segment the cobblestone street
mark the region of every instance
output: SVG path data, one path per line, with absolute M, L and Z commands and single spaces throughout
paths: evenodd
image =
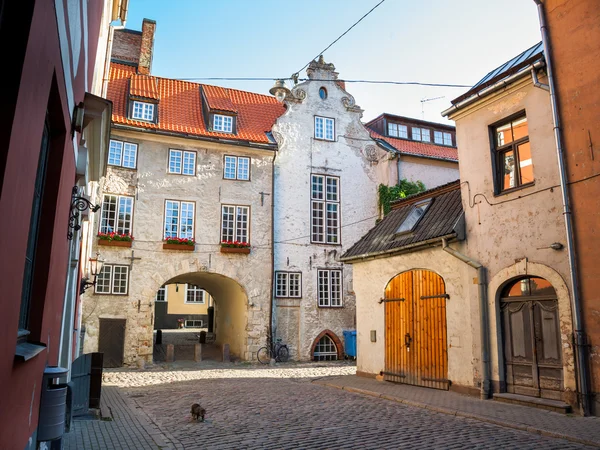
M 332 375 L 347 375 L 355 372 L 355 366 L 345 363 L 331 363 L 322 365 L 292 364 L 274 368 L 238 365 L 200 370 L 189 367 L 174 371 L 158 367 L 147 371 L 126 370 L 104 372 L 105 391 L 123 396 L 122 405 L 113 408 L 113 422 L 101 422 L 103 431 L 92 421 L 77 421 L 65 448 L 154 448 L 147 443 L 149 433 L 154 438 L 155 448 L 192 449 L 395 449 L 399 448 L 422 449 L 440 448 L 565 449 L 595 448 L 574 442 L 504 427 L 468 418 L 439 413 L 430 410 L 321 385 L 312 381 Z M 199 402 L 206 410 L 206 422 L 191 422 L 190 405 Z M 139 421 L 146 434 L 137 432 L 131 442 L 124 436 L 123 428 L 132 427 L 133 419 Z M 113 436 L 108 446 L 102 446 L 98 437 L 102 432 Z M 132 411 L 131 416 L 115 411 L 128 405 Z M 109 427 L 116 427 L 123 436 L 115 439 Z M 84 429 L 93 439 L 88 442 L 81 436 Z M 120 419 L 128 423 L 119 425 Z

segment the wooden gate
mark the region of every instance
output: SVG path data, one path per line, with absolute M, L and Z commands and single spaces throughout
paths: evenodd
M 89 409 L 90 376 L 91 372 L 91 354 L 83 354 L 74 361 L 73 362 L 71 370 L 71 378 L 72 394 L 73 398 L 72 403 L 72 415 L 75 417 L 87 414 Z
M 126 319 L 100 319 L 99 334 L 99 340 L 98 351 L 104 354 L 103 359 L 104 367 L 120 367 L 123 365 L 124 355 L 124 348 Z
M 440 389 L 449 389 L 447 357 L 446 307 L 447 296 L 443 279 L 435 273 L 427 270 L 414 270 L 398 274 L 386 287 L 384 303 L 385 307 L 385 363 L 384 380 Z
M 549 282 L 541 278 L 531 277 L 516 281 L 505 288 L 501 295 L 501 307 L 506 369 L 507 391 L 511 393 L 561 400 L 563 387 L 563 368 L 557 295 Z

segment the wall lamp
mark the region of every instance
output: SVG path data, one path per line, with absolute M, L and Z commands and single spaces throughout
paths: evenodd
M 273 95 L 274 95 L 279 102 L 283 102 L 285 99 L 291 92 L 285 85 L 284 81 L 280 79 L 278 79 L 277 81 L 276 79 L 274 86 L 268 91 Z
M 99 258 L 99 253 L 96 253 L 96 258 L 89 258 L 90 266 L 90 274 L 94 277 L 92 282 L 89 281 L 89 277 L 82 277 L 80 285 L 80 296 L 89 288 L 96 285 L 97 275 L 101 272 L 104 261 Z
M 79 195 L 79 186 L 74 186 L 72 190 L 72 197 L 69 220 L 67 238 L 72 241 L 74 231 L 78 231 L 81 227 L 79 220 L 81 214 L 89 208 L 93 212 L 97 212 L 101 206 L 92 204 L 89 199 L 84 196 Z

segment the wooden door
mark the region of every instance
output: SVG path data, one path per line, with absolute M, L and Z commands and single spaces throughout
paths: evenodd
M 508 286 L 502 294 L 501 303 L 503 334 L 506 369 L 507 391 L 511 393 L 561 400 L 563 383 L 562 354 L 560 343 L 560 329 L 558 315 L 558 303 L 553 289 L 546 280 L 534 277 L 520 280 Z
M 384 380 L 448 390 L 447 357 L 446 306 L 447 296 L 443 279 L 435 273 L 427 270 L 414 270 L 399 274 L 386 286 L 385 299 L 385 363 Z
M 124 348 L 126 319 L 100 319 L 99 340 L 98 351 L 104 354 L 103 359 L 104 367 L 120 367 L 123 365 L 124 355 Z
M 76 359 L 72 364 L 71 373 L 71 384 L 73 400 L 72 401 L 72 413 L 73 417 L 84 415 L 88 413 L 89 407 L 90 378 L 91 368 L 91 354 L 83 354 Z

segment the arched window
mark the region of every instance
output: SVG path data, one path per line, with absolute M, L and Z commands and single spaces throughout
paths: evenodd
M 509 297 L 538 296 L 549 296 L 556 297 L 556 292 L 550 283 L 545 279 L 537 277 L 530 277 L 518 280 L 511 283 L 504 288 L 502 295 L 503 298 Z
M 324 335 L 318 342 L 315 347 L 313 355 L 315 361 L 329 361 L 338 359 L 338 352 L 337 347 L 334 341 L 328 335 Z
M 327 90 L 323 87 L 322 86 L 319 90 L 319 95 L 322 100 L 325 100 L 327 97 Z

